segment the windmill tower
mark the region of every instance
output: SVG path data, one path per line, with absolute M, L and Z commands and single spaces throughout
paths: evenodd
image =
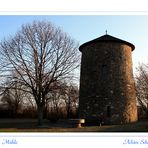
M 132 52 L 135 48 L 135 46 L 128 42 L 109 35 L 107 34 L 100 37 L 85 43 L 80 46 L 79 49 L 82 53 L 81 66 L 80 85 L 79 108 L 79 114 L 80 118 L 84 118 L 89 120 L 93 119 L 100 120 L 105 123 L 116 124 L 126 123 L 133 122 L 137 120 L 137 113 L 136 98 L 134 81 L 133 77 L 132 60 Z

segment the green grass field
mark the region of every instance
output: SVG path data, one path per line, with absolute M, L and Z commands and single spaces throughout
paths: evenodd
M 0 132 L 148 132 L 148 120 L 143 121 L 139 121 L 134 123 L 120 125 L 96 126 L 88 126 L 80 128 L 72 128 L 72 127 L 68 125 L 66 121 L 59 121 L 59 122 L 55 124 L 51 123 L 47 120 L 44 120 L 44 122 L 43 126 L 39 127 L 37 124 L 37 120 L 33 119 L 0 119 Z

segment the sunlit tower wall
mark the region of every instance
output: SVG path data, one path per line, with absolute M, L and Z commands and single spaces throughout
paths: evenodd
M 133 122 L 137 120 L 137 111 L 136 100 L 135 85 L 133 76 L 132 61 L 132 52 L 135 48 L 135 46 L 128 42 L 114 37 L 107 34 L 91 41 L 85 43 L 80 46 L 79 49 L 81 51 L 82 55 L 81 63 L 80 82 L 79 108 L 79 117 L 90 121 L 95 119 L 102 123 L 111 124 L 119 124 Z

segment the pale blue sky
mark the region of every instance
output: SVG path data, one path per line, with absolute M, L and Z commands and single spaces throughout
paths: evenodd
M 133 52 L 133 60 L 134 70 L 140 61 L 141 62 L 148 63 L 148 16 L 146 15 L 142 16 L 142 15 L 133 16 L 127 15 L 128 16 L 122 15 L 107 15 L 109 16 L 103 15 L 87 15 L 89 16 L 83 15 L 76 15 L 78 16 L 72 15 L 61 15 L 57 16 L 55 15 L 51 16 L 51 15 L 46 16 L 44 15 L 34 16 L 28 15 L 30 16 L 25 16 L 21 15 L 17 16 L 6 16 L 8 15 L 2 16 L 1 14 L 0 19 L 0 40 L 2 40 L 5 36 L 6 38 L 10 35 L 14 35 L 17 30 L 19 30 L 22 24 L 30 23 L 34 20 L 48 20 L 50 21 L 57 26 L 61 28 L 75 39 L 81 44 L 88 41 L 98 37 L 104 35 L 106 29 L 108 30 L 108 34 L 130 42 L 134 44 L 136 48 Z

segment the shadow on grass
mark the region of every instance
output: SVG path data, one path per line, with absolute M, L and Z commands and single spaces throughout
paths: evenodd
M 60 120 L 56 123 L 52 123 L 48 120 L 44 120 L 42 127 L 37 125 L 37 120 L 35 119 L 0 119 L 0 132 L 148 132 L 148 120 L 136 122 L 134 123 L 120 125 L 96 126 L 87 126 L 80 128 L 72 128 L 72 127 L 68 122 L 68 120 Z

